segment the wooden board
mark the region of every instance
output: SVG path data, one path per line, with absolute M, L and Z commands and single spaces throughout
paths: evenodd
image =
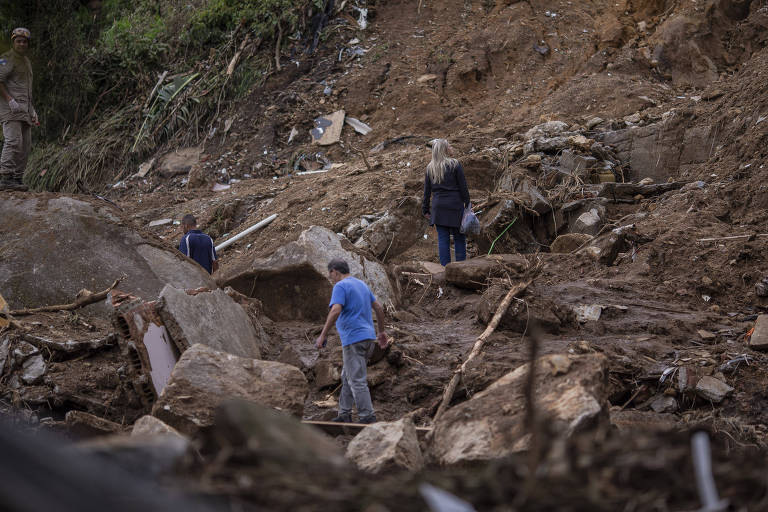
M 301 420 L 303 424 L 311 425 L 316 427 L 333 436 L 344 435 L 355 435 L 368 425 L 367 424 L 353 423 L 342 423 L 327 421 Z M 422 436 L 433 430 L 431 427 L 416 427 L 417 435 Z

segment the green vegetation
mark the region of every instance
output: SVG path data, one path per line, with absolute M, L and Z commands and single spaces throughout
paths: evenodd
M 36 142 L 25 179 L 32 187 L 53 190 L 75 190 L 79 186 L 90 188 L 125 175 L 162 144 L 199 144 L 226 103 L 249 94 L 272 71 L 275 44 L 285 44 L 298 34 L 307 37 L 307 22 L 314 13 L 325 8 L 324 0 L 57 0 L 41 2 L 0 2 L 0 51 L 9 48 L 8 34 L 16 26 L 27 26 L 33 33 L 31 57 L 35 74 L 34 95 L 42 126 L 35 131 Z M 246 38 L 250 42 L 233 74 L 226 74 L 228 64 Z M 155 88 L 163 72 L 168 77 Z

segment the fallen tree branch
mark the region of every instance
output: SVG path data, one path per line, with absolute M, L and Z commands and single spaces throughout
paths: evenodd
M 85 293 L 81 292 L 74 302 L 67 304 L 48 306 L 10 311 L 10 316 L 22 316 L 45 312 L 71 311 L 100 301 L 105 299 L 110 291 L 112 291 L 119 283 L 121 279 L 116 279 L 110 287 L 100 292 L 96 293 L 84 290 Z
M 492 319 L 484 331 L 477 339 L 469 355 L 459 368 L 454 373 L 448 385 L 445 390 L 440 404 L 433 420 L 433 424 L 438 420 L 448 406 L 452 399 L 458 384 L 469 362 L 473 360 L 481 351 L 486 341 L 495 330 L 509 306 L 513 298 L 519 294 L 523 293 L 531 283 L 530 280 L 513 286 L 500 303 Z
M 117 344 L 117 336 L 114 334 L 110 334 L 104 338 L 89 340 L 73 340 L 61 341 L 48 339 L 43 337 L 26 334 L 22 334 L 22 339 L 40 349 L 46 348 L 52 351 L 58 351 L 68 353 L 77 352 L 83 350 L 96 350 L 105 347 Z

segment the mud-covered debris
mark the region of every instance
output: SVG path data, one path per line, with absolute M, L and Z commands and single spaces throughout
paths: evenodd
M 635 224 L 618 227 L 594 239 L 585 247 L 577 252 L 586 254 L 595 260 L 605 265 L 612 265 L 620 253 L 626 250 L 631 240 L 634 238 L 636 231 Z
M 522 254 L 502 254 L 493 256 L 486 255 L 462 261 L 449 263 L 445 268 L 445 276 L 446 282 L 458 287 L 470 289 L 482 289 L 489 278 L 501 276 L 507 273 L 518 274 L 523 272 L 528 266 L 528 262 Z
M 5 367 L 9 357 L 11 341 L 10 336 L 6 335 L 0 341 L 0 375 L 4 374 Z
M 749 347 L 755 350 L 768 350 L 768 315 L 759 315 L 755 323 L 753 331 L 749 339 Z
M 419 76 L 416 81 L 419 83 L 423 83 L 433 81 L 437 79 L 439 77 L 435 74 L 426 74 Z
M 147 225 L 150 227 L 155 227 L 167 225 L 173 223 L 173 219 L 169 218 L 163 218 L 165 219 L 160 219 L 152 221 Z
M 113 346 L 117 343 L 117 336 L 114 334 L 110 334 L 104 337 L 90 340 L 56 340 L 40 336 L 37 336 L 25 333 L 20 336 L 24 341 L 40 349 L 44 348 L 53 351 L 68 353 L 74 353 L 84 351 L 91 351 Z
M 738 356 L 729 360 L 722 364 L 718 367 L 718 371 L 725 374 L 734 372 L 743 365 L 748 365 L 755 361 L 753 357 L 745 353 Z
M 665 432 L 679 429 L 675 415 L 668 413 L 659 413 L 651 411 L 623 410 L 611 410 L 610 415 L 610 423 L 618 429 L 633 432 L 642 431 L 646 432 L 651 431 L 660 431 Z
M 9 310 L 8 305 L 4 298 L 0 294 L 0 329 L 7 327 L 10 323 L 10 314 Z
M 755 294 L 759 297 L 768 297 L 768 277 L 764 277 L 755 284 Z
M 577 321 L 580 323 L 585 323 L 591 321 L 595 321 L 599 320 L 603 310 L 603 306 L 596 304 L 591 304 L 589 305 L 578 305 L 573 308 L 576 315 Z
M 572 232 L 587 234 L 593 236 L 597 235 L 602 227 L 604 221 L 597 208 L 593 208 L 587 212 L 581 214 L 573 225 Z
M 301 416 L 308 391 L 307 380 L 298 368 L 280 363 L 239 357 L 212 349 L 208 346 L 197 344 L 185 351 L 174 368 L 168 383 L 153 406 L 152 414 L 183 433 L 190 434 L 200 428 L 212 425 L 215 409 L 225 401 L 234 398 L 241 398 Z
M 362 430 L 350 443 L 347 449 L 347 457 L 353 461 L 361 470 L 375 474 L 398 469 L 404 469 L 412 471 L 418 471 L 422 469 L 424 462 L 419 444 L 415 427 L 411 419 L 407 417 L 394 422 L 380 422 L 370 425 Z
M 679 407 L 678 403 L 675 397 L 670 396 L 666 395 L 662 395 L 652 400 L 649 407 L 655 412 L 658 413 L 674 413 L 678 411 Z
M 707 341 L 712 341 L 716 339 L 717 335 L 709 331 L 702 329 L 698 329 L 697 333 L 702 340 Z
M 349 125 L 358 133 L 362 135 L 366 135 L 371 132 L 373 128 L 367 124 L 355 118 L 351 117 L 345 117 L 345 123 Z
M 340 110 L 327 115 L 319 117 L 314 120 L 315 127 L 310 131 L 312 142 L 321 145 L 329 145 L 337 143 L 340 139 L 341 134 L 344 122 L 345 114 L 344 110 Z
M 702 376 L 697 383 L 695 389 L 697 395 L 705 399 L 715 403 L 719 403 L 735 389 L 722 381 L 711 376 Z

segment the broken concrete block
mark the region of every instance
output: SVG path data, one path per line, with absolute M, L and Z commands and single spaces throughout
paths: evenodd
M 574 224 L 572 232 L 587 234 L 594 236 L 598 234 L 603 224 L 603 220 L 597 209 L 591 209 L 591 210 L 580 215 Z
M 26 359 L 22 365 L 22 370 L 21 379 L 25 384 L 30 385 L 39 381 L 45 373 L 46 369 L 45 362 L 41 354 L 37 354 Z
M 506 272 L 521 273 L 527 268 L 528 263 L 524 256 L 517 254 L 501 254 L 499 255 L 486 255 L 461 261 L 449 263 L 445 268 L 445 278 L 448 283 L 458 287 L 470 289 L 480 289 L 484 287 L 488 278 L 502 275 Z
M 154 416 L 146 415 L 140 418 L 135 422 L 131 431 L 131 436 L 141 436 L 145 437 L 150 436 L 164 435 L 177 436 L 184 438 L 184 436 L 175 429 Z
M 192 295 L 168 285 L 161 292 L 157 308 L 164 325 L 178 349 L 182 352 L 191 345 L 198 344 L 206 345 L 217 351 L 225 352 L 244 358 L 258 359 L 261 357 L 254 328 L 246 312 L 224 291 L 220 289 L 209 292 L 203 292 Z
M 301 416 L 308 391 L 307 380 L 298 368 L 280 363 L 238 357 L 227 353 L 217 351 L 205 345 L 195 344 L 182 354 L 172 373 L 168 383 L 151 410 L 153 415 L 185 434 L 193 434 L 198 428 L 212 425 L 215 409 L 228 399 L 241 398 Z
M 697 395 L 714 403 L 719 403 L 728 395 L 733 392 L 734 388 L 720 380 L 710 376 L 703 376 L 697 383 L 695 389 Z
M 509 454 L 527 449 L 530 438 L 527 434 L 525 426 L 525 402 L 524 391 L 529 365 L 524 364 L 500 379 L 483 391 L 476 394 L 470 399 L 447 410 L 437 421 L 429 448 L 432 459 L 441 464 L 454 464 L 476 460 L 485 460 L 503 457 Z M 556 376 L 552 375 L 551 355 L 539 358 L 536 363 L 536 386 L 535 397 L 539 414 L 548 419 L 553 430 L 566 437 L 575 431 L 585 429 L 607 417 L 605 384 L 607 361 L 602 354 L 566 356 L 572 363 L 567 372 Z
M 301 234 L 296 242 L 292 242 L 280 248 L 268 258 L 255 260 L 249 270 L 231 278 L 223 285 L 230 286 L 244 294 L 260 299 L 264 305 L 265 314 L 274 320 L 300 320 L 321 321 L 326 317 L 332 286 L 328 278 L 327 263 L 334 258 L 342 258 L 349 264 L 351 275 L 366 282 L 382 306 L 395 301 L 395 295 L 385 268 L 379 263 L 360 255 L 349 245 L 342 245 L 342 241 L 334 232 L 319 226 L 313 226 Z
M 558 236 L 550 246 L 550 252 L 555 253 L 569 253 L 576 250 L 589 241 L 592 240 L 593 236 L 585 233 L 570 233 Z
M 310 132 L 312 142 L 321 145 L 330 145 L 339 141 L 343 126 L 345 117 L 345 113 L 343 109 L 327 115 L 319 117 L 314 120 L 314 127 Z
M 65 422 L 70 433 L 82 438 L 89 437 L 96 437 L 115 434 L 123 431 L 124 429 L 122 425 L 94 415 L 82 411 L 70 410 L 65 414 Z
M 749 340 L 749 347 L 755 350 L 768 350 L 768 315 L 759 315 L 755 323 L 753 332 Z
M 395 422 L 378 422 L 364 428 L 349 444 L 347 450 L 347 457 L 353 461 L 360 470 L 376 474 L 391 470 L 404 469 L 411 471 L 418 471 L 423 468 L 424 462 L 417 436 L 415 426 L 410 418 L 404 418 Z

